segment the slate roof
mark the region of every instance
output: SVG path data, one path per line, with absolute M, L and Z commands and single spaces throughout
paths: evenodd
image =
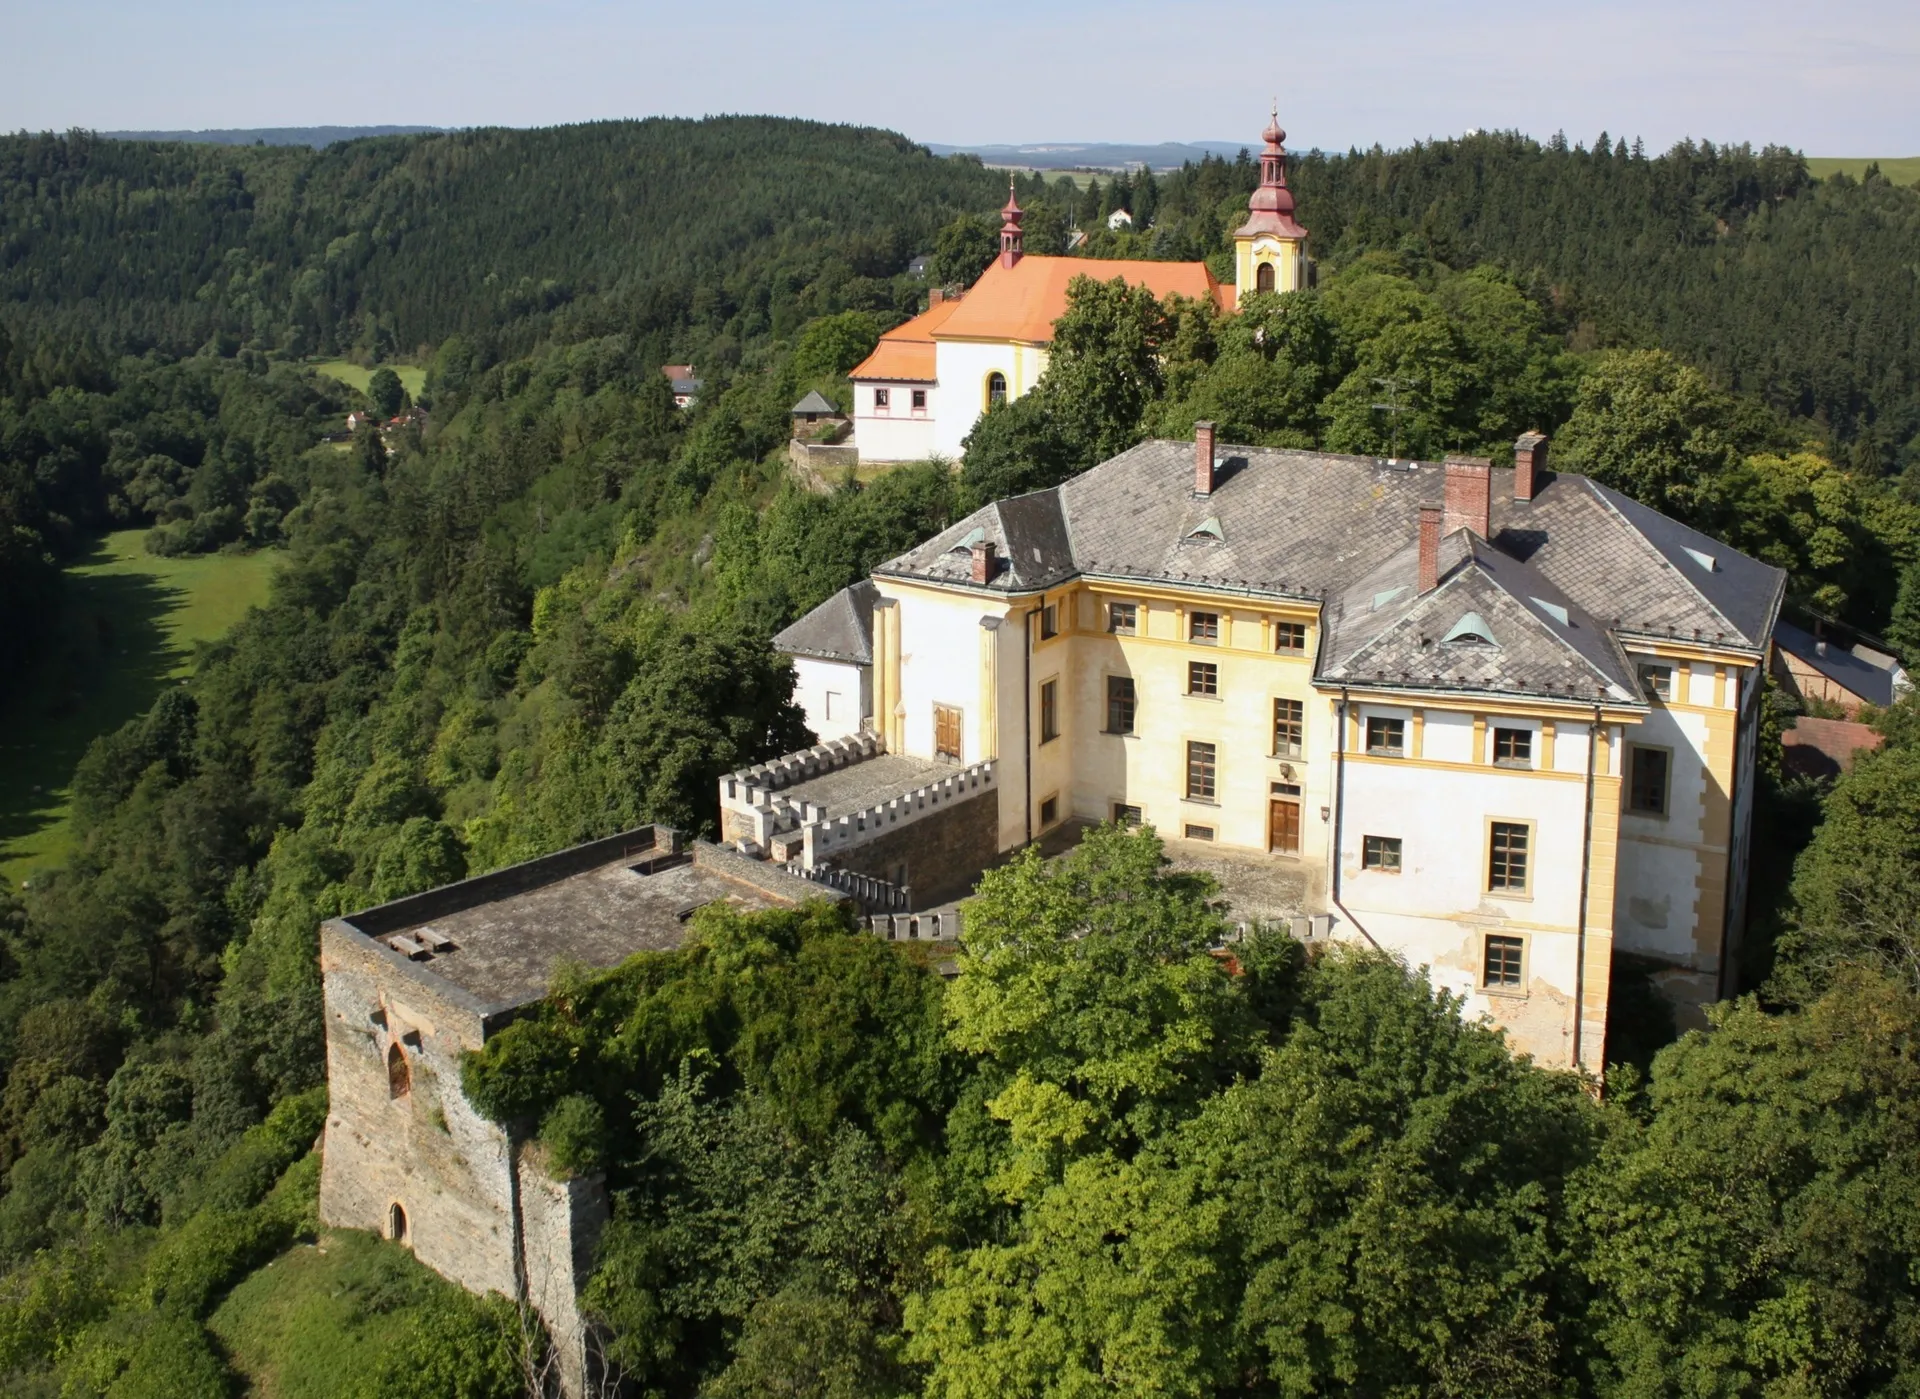
M 1879 707 L 1890 706 L 1895 700 L 1895 678 L 1892 669 L 1883 669 L 1857 657 L 1848 650 L 1830 642 L 1823 646 L 1818 638 L 1798 627 L 1783 621 L 1776 626 L 1774 640 L 1780 648 L 1856 696 Z
M 872 664 L 872 618 L 877 589 L 871 581 L 863 579 L 835 594 L 775 636 L 770 644 L 780 653 L 862 665 Z
M 1142 444 L 1052 489 L 994 503 L 876 570 L 876 577 L 914 578 L 971 589 L 967 546 L 979 539 L 992 541 L 1006 561 L 986 591 L 1023 594 L 1081 576 L 1109 581 L 1139 580 L 1239 596 L 1295 599 L 1322 604 L 1323 638 L 1317 676 L 1333 683 L 1404 684 L 1639 700 L 1639 684 L 1620 647 L 1622 638 L 1682 640 L 1761 657 L 1783 596 L 1785 575 L 1578 475 L 1552 474 L 1530 502 L 1513 501 L 1511 472 L 1494 471 L 1489 541 L 1459 533 L 1444 541 L 1442 587 L 1416 599 L 1418 508 L 1443 500 L 1443 466 L 1294 450 L 1220 446 L 1224 469 L 1208 497 L 1192 492 L 1193 443 L 1161 440 Z M 1492 626 L 1497 644 L 1470 664 L 1466 644 L 1439 641 L 1470 610 Z M 1408 592 L 1379 611 L 1373 597 L 1399 585 Z
M 827 399 L 818 390 L 812 390 L 790 409 L 792 416 L 809 413 L 839 416 L 841 411 L 837 405 Z

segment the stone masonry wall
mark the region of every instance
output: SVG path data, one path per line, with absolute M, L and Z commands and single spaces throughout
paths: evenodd
M 600 1177 L 556 1180 L 544 1168 L 539 1147 L 524 1147 L 518 1164 L 524 1240 L 524 1263 L 528 1300 L 544 1320 L 552 1343 L 564 1395 L 594 1394 L 602 1377 L 595 1369 L 599 1349 L 591 1343 L 590 1324 L 578 1308 L 577 1291 L 590 1275 L 594 1251 L 609 1216 L 608 1198 Z
M 998 790 L 990 786 L 971 797 L 903 824 L 873 839 L 833 853 L 830 858 L 840 868 L 896 883 L 903 864 L 916 909 L 951 902 L 970 893 L 981 872 L 997 859 Z
M 504 1130 L 479 1115 L 465 1100 L 459 1085 L 460 1055 L 481 1045 L 484 1031 L 479 1015 L 391 967 L 369 941 L 353 930 L 324 925 L 321 946 L 329 1092 L 320 1189 L 320 1217 L 328 1226 L 364 1229 L 388 1235 L 391 1206 L 405 1210 L 405 1242 L 422 1262 L 476 1293 L 520 1294 L 515 1257 L 518 1241 L 510 1141 Z M 408 1060 L 410 1090 L 397 1098 L 389 1094 L 388 1051 L 397 1041 Z

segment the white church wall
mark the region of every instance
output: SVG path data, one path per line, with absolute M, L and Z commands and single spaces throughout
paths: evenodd
M 938 398 L 938 387 L 930 384 L 900 383 L 877 384 L 862 382 L 855 385 L 855 442 L 861 462 L 921 461 L 935 453 Z M 916 412 L 912 407 L 912 394 L 917 391 L 926 393 L 926 409 Z M 876 390 L 886 390 L 890 399 L 885 410 L 876 405 Z
M 986 407 L 988 375 L 997 371 L 1006 377 L 1010 401 L 1030 391 L 1044 372 L 1049 352 L 1042 346 L 1008 342 L 942 341 L 937 342 L 937 376 L 941 391 L 940 410 L 936 418 L 933 450 L 943 456 L 955 458 L 962 456 L 962 443 Z

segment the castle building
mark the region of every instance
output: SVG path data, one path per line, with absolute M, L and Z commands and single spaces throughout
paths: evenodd
M 609 1211 L 603 1181 L 553 1170 L 527 1123 L 502 1125 L 481 1115 L 462 1092 L 461 1061 L 546 997 L 556 967 L 611 968 L 635 952 L 678 947 L 694 910 L 714 901 L 757 910 L 842 895 L 710 844 L 684 841 L 668 827 L 644 827 L 324 923 L 320 940 L 329 1104 L 323 1142 L 318 1214 L 328 1227 L 364 1229 L 400 1242 L 442 1275 L 478 1294 L 499 1293 L 537 1312 L 552 1342 L 560 1390 L 568 1399 L 604 1392 L 591 1330 L 576 1301 Z
M 1303 932 L 1373 945 L 1405 957 L 1543 1063 L 1601 1068 L 1614 949 L 1647 958 L 1671 1001 L 1694 1008 L 1728 993 L 1742 921 L 1760 699 L 1786 575 L 1590 480 L 1548 472 L 1544 437 L 1521 437 L 1511 471 L 1474 458 L 1421 463 L 1217 444 L 1205 423 L 1192 442 L 1148 441 L 1054 488 L 991 504 L 873 572 L 869 735 L 721 780 L 722 835 L 799 873 L 880 880 L 897 907 L 950 896 L 997 855 L 1084 821 L 1151 822 L 1179 858 L 1221 874 L 1241 917 L 1292 917 Z
M 1209 301 L 1230 312 L 1248 291 L 1291 291 L 1308 284 L 1307 232 L 1293 219 L 1294 199 L 1286 184 L 1284 137 L 1275 117 L 1264 132 L 1260 185 L 1249 199 L 1249 218 L 1234 234 L 1236 283 L 1224 288 L 1203 262 L 1110 260 L 1028 254 L 1023 250 L 1022 211 L 1011 191 L 1003 211 L 999 256 L 962 296 L 950 296 L 935 288 L 927 311 L 884 335 L 871 355 L 850 373 L 855 389 L 855 441 L 862 463 L 958 457 L 977 419 L 996 403 L 1017 399 L 1033 388 L 1047 368 L 1055 323 L 1066 309 L 1069 283 L 1079 275 L 1146 288 L 1159 298 L 1173 296 Z

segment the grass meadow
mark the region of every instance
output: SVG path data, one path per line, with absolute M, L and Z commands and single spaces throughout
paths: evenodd
M 312 366 L 317 373 L 336 379 L 363 393 L 367 390 L 372 370 L 345 360 L 317 362 Z M 417 398 L 423 389 L 426 371 L 421 367 L 397 364 L 392 366 L 410 396 Z
M 1810 173 L 1817 178 L 1824 178 L 1836 172 L 1843 171 L 1856 179 L 1860 178 L 1869 164 L 1874 162 L 1868 158 L 1807 157 L 1806 162 Z M 1896 185 L 1909 185 L 1920 184 L 1920 156 L 1877 160 L 1883 175 Z
M 17 884 L 41 868 L 62 863 L 72 848 L 67 815 L 70 778 L 91 739 L 146 711 L 164 685 L 176 683 L 189 671 L 195 645 L 223 635 L 254 605 L 263 603 L 279 556 L 275 551 L 162 558 L 144 552 L 144 528 L 109 533 L 67 574 L 68 596 L 57 642 L 20 694 L 0 707 L 0 878 Z

